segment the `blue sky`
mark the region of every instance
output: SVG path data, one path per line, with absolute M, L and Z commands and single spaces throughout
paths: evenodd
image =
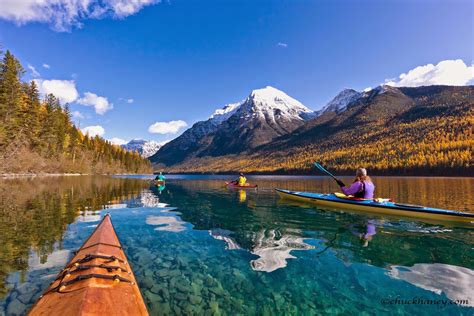
M 148 132 L 149 126 L 156 122 L 185 121 L 190 127 L 195 121 L 205 119 L 217 108 L 243 99 L 254 89 L 270 85 L 280 89 L 312 109 L 319 109 L 346 86 L 360 90 L 391 80 L 400 81 L 399 75 L 423 65 L 434 64 L 430 74 L 436 73 L 438 62 L 461 60 L 465 68 L 458 61 L 455 76 L 464 76 L 453 84 L 465 84 L 472 80 L 474 54 L 473 1 L 438 1 L 336 1 L 267 1 L 224 1 L 174 0 L 153 4 L 153 0 L 140 0 L 143 4 L 136 7 L 106 7 L 107 13 L 99 15 L 90 10 L 67 20 L 59 20 L 53 11 L 35 9 L 33 18 L 23 12 L 35 7 L 7 7 L 6 0 L 0 0 L 0 44 L 15 54 L 27 69 L 26 79 L 37 79 L 51 89 L 75 89 L 78 95 L 65 94 L 73 110 L 81 113 L 82 118 L 74 118 L 80 126 L 101 126 L 105 132 L 102 136 L 109 139 L 116 137 L 126 140 L 136 137 L 161 141 L 175 137 L 186 128 L 182 127 L 176 133 L 158 134 Z M 70 85 L 61 85 L 66 79 Z M 38 73 L 34 77 L 33 66 Z M 75 0 L 60 0 L 67 3 Z

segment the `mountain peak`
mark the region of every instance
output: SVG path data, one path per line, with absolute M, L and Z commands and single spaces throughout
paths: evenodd
M 344 111 L 347 107 L 350 104 L 361 97 L 362 93 L 350 88 L 346 88 L 339 93 L 319 111 L 319 113 L 330 112 L 336 112 L 338 113 Z
M 274 111 L 276 110 L 282 113 L 286 113 L 299 116 L 301 119 L 305 119 L 313 113 L 312 111 L 297 100 L 289 96 L 282 91 L 270 86 L 264 88 L 253 90 L 244 104 L 245 110 L 247 112 L 253 112 L 262 113 Z
M 287 95 L 282 91 L 277 89 L 271 86 L 265 86 L 267 87 L 252 90 L 251 94 L 249 95 L 254 96 L 267 97 L 271 98 L 277 95 Z

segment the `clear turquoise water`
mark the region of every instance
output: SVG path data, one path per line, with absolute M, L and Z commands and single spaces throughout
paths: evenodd
M 58 225 L 64 228 L 61 237 L 44 237 L 40 231 L 29 245 L 27 257 L 3 256 L 1 262 L 6 293 L 0 303 L 0 312 L 12 315 L 24 313 L 67 261 L 71 251 L 78 248 L 106 212 L 110 212 L 114 225 L 134 271 L 151 314 L 262 315 L 290 314 L 295 315 L 387 314 L 394 315 L 417 314 L 474 315 L 474 236 L 472 228 L 455 227 L 440 223 L 428 223 L 369 215 L 326 211 L 280 201 L 271 189 L 275 186 L 298 189 L 309 187 L 315 190 L 332 185 L 325 179 L 309 179 L 259 178 L 260 190 L 243 192 L 222 187 L 222 181 L 195 177 L 191 179 L 171 179 L 162 191 L 149 187 L 143 180 L 113 179 L 82 193 L 83 199 L 71 202 L 74 207 L 83 206 L 78 216 Z M 10 259 L 27 261 L 21 269 L 5 272 Z M 430 182 L 431 186 L 465 185 L 466 179 L 444 180 L 453 183 L 443 184 L 435 179 Z M 469 208 L 471 197 L 466 195 L 457 208 Z M 399 195 L 398 201 L 411 202 L 410 195 Z M 22 238 L 17 235 L 0 233 L 1 238 Z M 464 306 L 453 304 L 455 300 L 469 300 Z M 80 189 L 82 184 L 68 183 L 69 187 Z M 61 198 L 50 209 L 66 203 Z M 415 192 L 420 182 L 409 183 Z M 409 304 L 394 304 L 396 300 L 407 300 Z M 60 190 L 46 196 L 65 195 Z M 442 207 L 444 202 L 440 199 L 435 206 Z M 37 242 L 41 238 L 49 240 L 43 244 Z M 48 216 L 58 218 L 57 212 Z M 387 180 L 395 186 L 399 182 Z M 96 202 L 107 193 L 102 202 Z

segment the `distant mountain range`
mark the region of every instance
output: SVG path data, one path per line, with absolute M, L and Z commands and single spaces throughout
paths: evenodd
M 389 86 L 380 86 L 368 91 L 361 92 L 346 88 L 319 111 L 313 111 L 280 90 L 270 87 L 252 91 L 246 99 L 238 103 L 230 104 L 218 110 L 206 121 L 197 122 L 180 136 L 165 145 L 149 158 L 157 168 L 164 168 L 172 172 L 231 172 L 241 170 L 247 172 L 280 172 L 284 173 L 309 172 L 312 160 L 322 161 L 337 171 L 346 172 L 362 164 L 379 173 L 412 173 L 445 174 L 449 172 L 472 171 L 472 121 L 474 105 L 474 87 L 435 86 L 412 88 L 397 88 Z
M 121 145 L 123 148 L 132 151 L 138 152 L 142 157 L 147 158 L 155 154 L 165 143 L 140 139 L 132 139 L 132 140 L 125 144 Z

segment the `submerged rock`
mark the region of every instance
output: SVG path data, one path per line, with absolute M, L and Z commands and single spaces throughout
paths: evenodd
M 7 315 L 13 316 L 17 316 L 24 315 L 26 312 L 27 306 L 17 299 L 13 299 L 8 305 L 7 310 Z
M 152 303 L 161 302 L 163 301 L 161 297 L 162 296 L 156 295 L 158 294 L 153 293 L 150 291 L 145 291 L 144 293 L 145 297 L 149 299 Z
M 168 269 L 161 269 L 155 272 L 155 274 L 156 276 L 161 277 L 165 277 L 170 276 L 170 270 Z
M 202 297 L 197 295 L 190 295 L 189 297 L 189 301 L 194 305 L 196 305 L 201 304 L 202 300 Z

